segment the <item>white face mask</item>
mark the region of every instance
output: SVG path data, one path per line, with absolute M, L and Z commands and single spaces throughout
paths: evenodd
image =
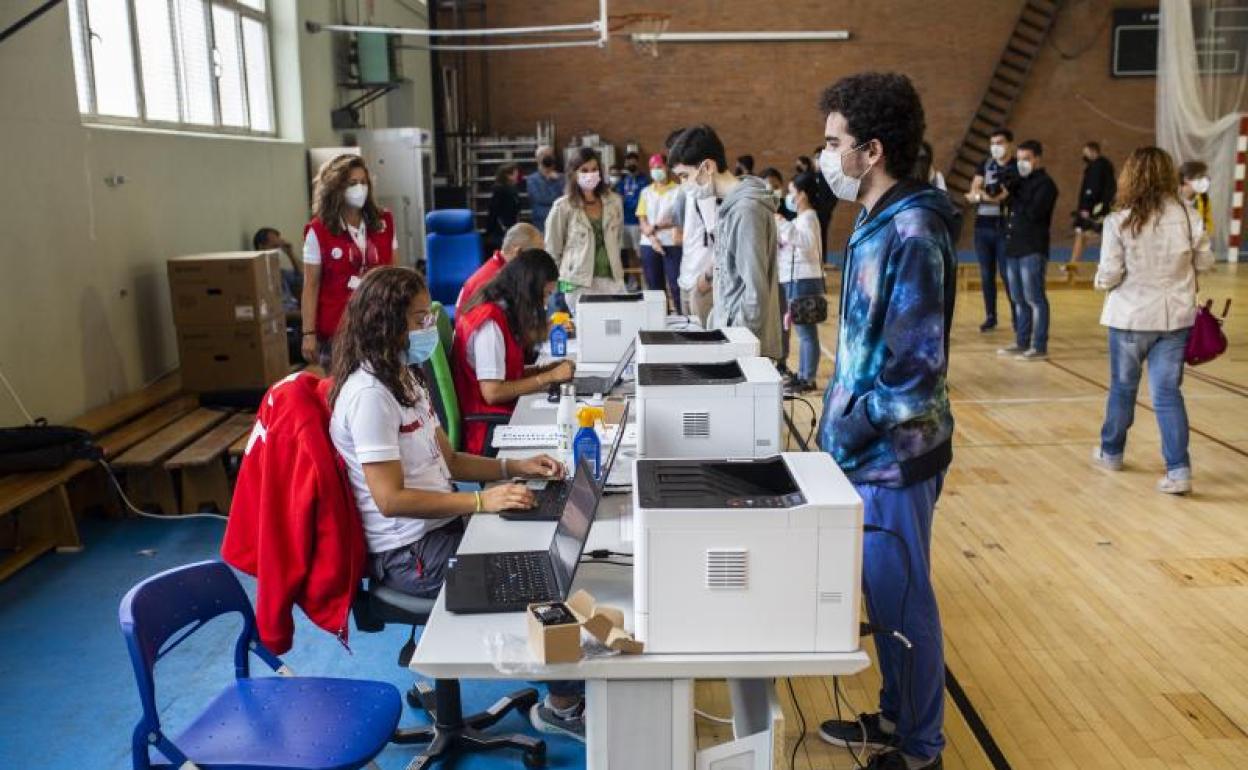
M 999 162 L 1003 161 L 1007 153 L 1007 149 L 1005 145 L 1001 144 L 990 144 L 990 153 L 993 159 Z
M 653 181 L 660 184 L 666 181 L 667 176 L 665 168 L 655 168 L 650 170 L 650 175 Z
M 1209 177 L 1202 177 L 1191 181 L 1191 188 L 1198 194 L 1207 194 L 1209 191 L 1211 183 Z
M 685 184 L 685 191 L 687 195 L 691 196 L 696 200 L 706 200 L 714 197 L 714 185 L 713 178 L 705 183 L 698 182 L 698 178 L 703 171 L 700 167 L 688 180 Z
M 619 175 L 613 174 L 609 177 L 609 181 L 612 187 L 616 186 L 619 182 L 621 178 Z
M 786 208 L 790 211 L 796 212 L 798 209 L 798 203 L 795 195 L 790 193 L 785 196 L 784 200 Z
M 589 192 L 595 190 L 599 185 L 601 181 L 601 174 L 596 170 L 591 172 L 578 172 L 577 177 L 577 182 L 580 189 L 584 192 Z
M 367 201 L 369 188 L 365 183 L 356 183 L 347 187 L 344 195 L 345 201 L 349 207 L 358 209 L 363 207 Z
M 1019 175 L 1024 178 L 1029 176 L 1034 171 L 1033 163 L 1028 160 L 1019 160 L 1017 164 Z
M 819 162 L 820 170 L 833 193 L 838 199 L 856 203 L 859 193 L 862 179 L 869 172 L 870 168 L 863 172 L 862 176 L 855 178 L 845 174 L 842 167 L 842 153 L 826 149 L 819 155 Z M 867 146 L 865 142 L 858 147 L 853 148 L 845 154 L 857 152 Z

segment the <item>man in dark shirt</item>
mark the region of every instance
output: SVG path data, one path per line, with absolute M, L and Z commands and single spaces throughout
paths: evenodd
M 1014 135 L 1008 128 L 998 128 L 992 132 L 989 145 L 990 157 L 980 164 L 972 181 L 971 189 L 966 198 L 976 209 L 974 228 L 974 245 L 980 269 L 981 285 L 986 318 L 979 328 L 981 332 L 990 332 L 997 327 L 997 277 L 999 272 L 1008 300 L 1009 289 L 1004 260 L 1005 230 L 1004 206 L 1008 193 L 1002 182 L 1004 178 L 1016 176 L 1013 147 Z M 1016 326 L 1011 305 L 1011 324 Z
M 1082 151 L 1085 167 L 1080 186 L 1078 209 L 1073 213 L 1075 237 L 1070 261 L 1071 265 L 1079 262 L 1088 242 L 1096 238 L 1101 231 L 1104 217 L 1109 213 L 1116 194 L 1115 170 L 1113 164 L 1101 154 L 1098 142 L 1087 142 Z
M 1049 252 L 1052 216 L 1058 194 L 1057 186 L 1043 168 L 1043 148 L 1039 141 L 1029 140 L 1020 144 L 1016 153 L 1017 176 L 1005 178 L 1010 200 L 1005 249 L 1006 281 L 1016 320 L 1015 344 L 998 350 L 999 355 L 1016 357 L 1025 360 L 1046 360 L 1049 322 L 1049 306 L 1045 289 L 1045 275 Z

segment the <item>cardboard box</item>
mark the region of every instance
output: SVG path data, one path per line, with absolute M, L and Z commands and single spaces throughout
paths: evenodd
M 173 315 L 176 326 L 193 326 L 251 324 L 282 315 L 280 257 L 278 251 L 261 252 L 230 252 L 186 256 L 169 259 L 167 265 Z
M 183 387 L 192 392 L 213 392 L 239 390 L 262 390 L 290 373 L 290 365 L 284 318 L 280 316 L 258 323 L 217 326 L 178 326 L 177 335 Z
M 580 622 L 568 606 L 560 601 L 530 605 L 526 611 L 529 645 L 537 661 L 543 664 L 570 663 L 579 661 L 582 656 Z M 563 615 L 562 620 L 552 621 L 548 615 Z

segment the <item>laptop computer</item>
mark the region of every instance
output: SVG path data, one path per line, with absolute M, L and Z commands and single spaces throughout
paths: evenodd
M 636 345 L 635 337 L 629 344 L 610 375 L 605 377 L 601 376 L 577 376 L 572 381 L 578 394 L 587 395 L 597 394 L 608 395 L 619 385 L 623 378 L 625 370 L 634 357 Z
M 583 461 L 571 486 L 571 491 L 548 549 L 537 551 L 458 554 L 449 560 L 445 583 L 446 607 L 449 612 L 464 614 L 497 613 L 524 611 L 530 603 L 565 600 L 568 596 L 599 504 L 599 488 L 587 464 Z
M 526 510 L 516 510 L 500 512 L 501 517 L 510 521 L 555 521 L 560 519 L 566 503 L 576 482 L 561 479 L 544 482 L 544 486 L 533 491 L 537 502 L 533 508 Z M 600 478 L 596 481 L 597 491 L 601 494 L 622 444 L 628 417 L 632 402 L 630 398 L 625 403 L 613 441 L 600 466 Z

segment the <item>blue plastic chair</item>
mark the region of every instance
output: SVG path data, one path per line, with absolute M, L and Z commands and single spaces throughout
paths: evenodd
M 480 233 L 475 229 L 474 213 L 467 209 L 445 209 L 429 212 L 426 216 L 427 247 L 426 252 L 426 275 L 432 299 L 441 303 L 450 320 L 454 320 L 455 302 L 464 283 L 480 266 L 482 250 Z
M 202 770 L 354 770 L 368 766 L 393 737 L 402 711 L 401 695 L 393 685 L 384 682 L 292 676 L 288 668 L 261 644 L 249 599 L 229 567 L 218 561 L 206 561 L 169 570 L 144 580 L 129 591 L 121 602 L 119 616 L 137 681 L 144 712 L 131 737 L 134 770 L 193 767 Z M 245 622 L 234 647 L 235 678 L 175 740 L 164 734 L 155 702 L 154 670 L 156 662 L 212 619 L 236 611 Z M 253 653 L 281 676 L 252 678 L 249 672 L 249 653 Z M 155 747 L 167 762 L 154 764 L 149 753 Z

